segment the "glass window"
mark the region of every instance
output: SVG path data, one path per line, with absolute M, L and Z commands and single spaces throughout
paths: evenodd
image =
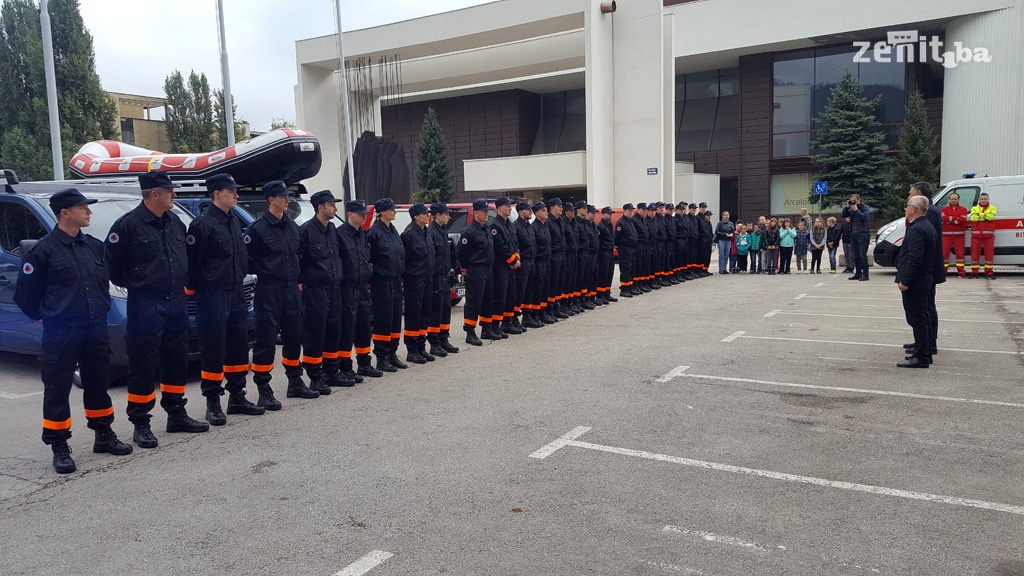
M 814 63 L 812 50 L 794 53 L 779 55 L 774 63 L 773 126 L 773 153 L 774 157 L 806 155 L 809 151 L 812 106 L 812 87 L 814 83 Z
M 721 150 L 739 147 L 740 119 L 739 75 L 737 69 L 725 69 L 720 71 L 719 86 L 719 101 L 711 147 L 712 150 Z
M 977 200 L 980 193 L 980 187 L 960 187 L 941 191 L 939 198 L 934 202 L 935 206 L 941 209 L 945 207 L 949 204 L 949 198 L 954 192 L 960 195 L 959 204 L 968 210 L 977 204 Z
M 904 119 L 906 97 L 905 92 L 905 63 L 894 62 L 890 63 L 868 62 L 859 64 L 859 78 L 864 88 L 864 94 L 869 99 L 880 97 L 879 119 L 884 124 L 902 123 Z
M 739 85 L 737 68 L 683 75 L 677 78 L 675 111 L 677 127 L 676 150 L 682 152 L 736 148 L 739 144 Z
M 556 93 L 543 95 L 541 101 L 541 118 L 531 154 L 543 154 L 557 152 L 559 139 L 565 114 L 565 92 Z
M 15 202 L 1 202 L 0 207 L 0 247 L 6 252 L 16 255 L 20 252 L 19 245 L 22 240 L 38 240 L 47 234 L 40 221 L 25 205 Z

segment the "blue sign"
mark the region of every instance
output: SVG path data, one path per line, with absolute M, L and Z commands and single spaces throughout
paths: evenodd
M 658 173 L 658 168 L 654 167 L 656 168 L 648 168 L 647 171 L 647 175 L 657 175 Z
M 815 181 L 813 185 L 814 193 L 818 195 L 823 195 L 827 194 L 828 186 L 827 181 Z

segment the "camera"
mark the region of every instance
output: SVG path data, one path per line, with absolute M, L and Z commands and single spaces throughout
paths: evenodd
M 856 204 L 856 201 L 851 199 L 852 200 L 848 200 L 848 204 L 851 205 L 851 206 Z

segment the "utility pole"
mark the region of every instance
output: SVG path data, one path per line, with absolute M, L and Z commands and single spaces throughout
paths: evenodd
M 228 57 L 226 46 L 225 24 L 224 21 L 223 0 L 217 0 L 217 11 L 219 44 L 221 63 L 223 93 L 225 117 L 226 141 L 229 147 L 235 145 L 234 119 L 233 115 L 232 98 Z
M 356 191 L 354 173 L 355 167 L 353 159 L 353 154 L 350 115 L 349 97 L 345 64 L 342 33 L 342 22 L 340 0 L 334 0 L 334 9 L 337 37 L 337 46 L 339 63 L 341 102 L 343 114 L 339 127 L 343 141 L 346 147 L 348 166 L 349 200 L 356 200 Z
M 40 19 L 47 100 L 54 180 L 63 181 L 64 177 L 62 148 L 58 105 L 56 87 L 51 26 L 48 8 L 48 0 L 40 0 Z

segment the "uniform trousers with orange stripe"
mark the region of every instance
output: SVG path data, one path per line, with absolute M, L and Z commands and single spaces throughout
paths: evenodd
M 161 405 L 168 414 L 180 414 L 185 412 L 185 391 L 188 357 L 188 318 L 186 297 L 183 291 L 179 296 L 169 299 L 156 299 L 137 296 L 129 293 L 127 302 L 126 345 L 129 367 L 127 382 L 128 401 L 127 415 L 132 424 L 148 424 L 151 418 L 150 413 L 156 402 L 156 385 L 159 381 L 161 392 Z
M 516 294 L 514 312 L 515 315 L 520 315 L 526 305 L 525 310 L 529 312 L 532 308 L 530 294 L 530 290 L 535 282 L 535 275 L 534 264 L 532 260 L 523 258 L 521 261 L 521 266 L 513 272 L 515 285 Z
M 88 427 L 97 430 L 108 430 L 114 419 L 114 409 L 107 391 L 110 373 L 109 364 L 110 353 L 106 317 L 85 326 L 65 326 L 44 321 L 42 343 L 39 358 L 41 366 L 41 378 L 44 385 L 42 442 L 52 444 L 70 439 L 72 422 L 69 401 L 75 368 L 79 367 L 84 393 L 83 400 Z
M 360 365 L 368 365 L 370 360 L 371 346 L 371 334 L 370 293 L 365 284 L 361 285 L 357 283 L 343 282 L 341 286 L 342 302 L 342 315 L 339 354 L 339 364 L 341 370 L 352 370 L 352 359 L 353 348 Z
M 493 289 L 492 296 L 491 317 L 492 322 L 499 323 L 506 319 L 510 319 L 514 316 L 515 298 L 515 280 L 513 270 L 504 262 L 495 261 L 492 269 Z
M 610 296 L 615 267 L 614 255 L 613 251 L 607 250 L 600 250 L 597 256 L 597 269 L 596 278 L 597 284 L 596 291 Z
M 303 374 L 300 362 L 302 314 L 301 294 L 298 285 L 275 285 L 258 283 L 255 290 L 255 339 L 252 358 L 253 380 L 259 386 L 270 382 L 276 354 L 276 341 L 279 331 L 283 342 L 282 360 L 287 378 L 299 377 Z
M 553 252 L 548 262 L 548 266 L 545 280 L 544 297 L 549 307 L 552 307 L 551 313 L 554 314 L 554 307 L 561 301 L 560 297 L 562 293 L 562 279 L 565 268 L 563 265 L 564 261 L 564 253 L 557 253 Z
M 385 355 L 397 352 L 398 347 L 401 336 L 403 293 L 400 278 L 378 275 L 374 275 L 371 279 L 370 290 L 372 306 L 373 340 L 374 347 L 373 354 L 377 356 Z
M 405 320 L 403 340 L 408 352 L 421 352 L 425 350 L 426 340 L 429 322 L 431 316 L 432 294 L 431 276 L 404 276 L 403 281 L 404 313 Z
M 450 335 L 451 313 L 451 281 L 447 273 L 433 275 L 431 287 L 432 289 L 431 298 L 430 319 L 427 330 L 427 340 L 433 344 L 438 342 L 442 339 L 447 340 Z
M 241 286 L 229 289 L 203 288 L 196 291 L 196 321 L 200 348 L 201 388 L 203 396 L 221 396 L 226 388 L 231 394 L 244 390 L 249 367 L 249 346 L 247 325 L 248 309 Z M 226 376 L 226 386 L 221 385 Z
M 478 323 L 486 327 L 492 325 L 491 310 L 493 306 L 493 287 L 492 268 L 488 266 L 466 268 L 465 280 L 466 292 L 464 310 L 464 331 L 474 331 Z
M 549 259 L 532 261 L 530 278 L 528 281 L 528 301 L 531 306 L 531 311 L 537 314 L 541 314 L 548 305 L 547 298 L 547 286 L 549 270 Z
M 319 380 L 325 374 L 332 374 L 339 371 L 339 364 L 342 316 L 342 300 L 340 285 L 304 285 L 302 295 L 302 350 L 301 363 L 311 381 Z

